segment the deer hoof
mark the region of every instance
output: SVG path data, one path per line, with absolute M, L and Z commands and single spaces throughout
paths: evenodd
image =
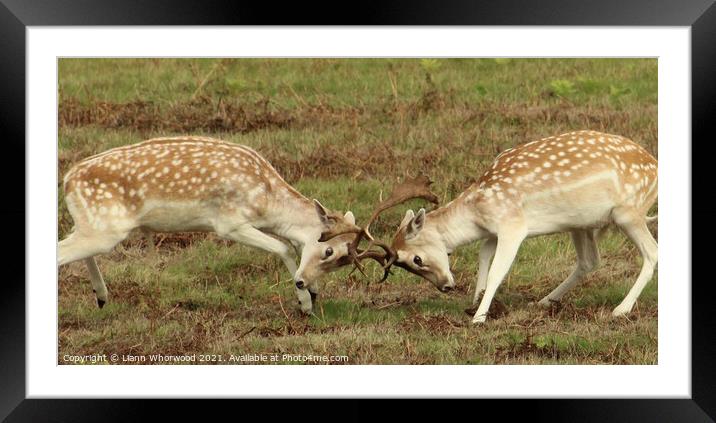
M 483 314 L 484 315 L 475 316 L 472 321 L 473 324 L 482 324 L 486 322 L 486 318 L 487 316 Z
M 627 307 L 620 305 L 613 310 L 612 315 L 612 316 L 617 317 L 625 316 L 627 314 L 631 311 L 631 307 Z
M 553 300 L 550 299 L 546 297 L 535 304 L 540 307 L 549 308 L 551 305 L 553 301 Z

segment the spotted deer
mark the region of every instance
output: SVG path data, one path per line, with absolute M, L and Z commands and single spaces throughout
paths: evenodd
M 483 240 L 478 259 L 478 273 L 472 306 L 479 304 L 473 318 L 473 323 L 485 322 L 487 313 L 496 291 L 508 272 L 524 238 L 561 232 L 570 232 L 577 254 L 577 265 L 566 279 L 538 303 L 545 306 L 557 301 L 599 263 L 597 240 L 600 230 L 610 224 L 616 224 L 637 247 L 643 259 L 642 268 L 631 290 L 613 312 L 616 317 L 628 313 L 651 277 L 657 262 L 657 244 L 647 227 L 647 222 L 657 218 L 645 216 L 657 197 L 657 160 L 642 147 L 625 137 L 590 131 L 577 131 L 535 141 L 506 150 L 497 157 L 490 168 L 474 183 L 451 202 L 428 213 L 423 208 L 416 213 L 407 211 L 390 245 L 378 243 L 385 251 L 382 258 L 386 278 L 391 265 L 396 265 L 428 280 L 442 291 L 448 291 L 456 285 L 449 266 L 448 256 L 457 247 L 479 240 Z M 402 195 L 401 200 L 417 196 L 425 197 L 428 183 L 413 180 L 403 190 L 414 190 L 415 195 Z M 322 239 L 351 232 L 327 230 Z M 349 250 L 349 256 L 362 258 Z
M 301 309 L 305 313 L 310 313 L 318 290 L 316 279 L 344 264 L 338 258 L 346 256 L 347 245 L 355 235 L 347 235 L 324 242 L 318 242 L 322 232 L 333 225 L 352 226 L 356 220 L 350 211 L 343 215 L 328 210 L 316 200 L 309 200 L 285 182 L 269 162 L 249 147 L 206 137 L 177 137 L 153 139 L 127 146 L 115 148 L 88 158 L 73 166 L 64 177 L 65 202 L 75 224 L 73 232 L 59 243 L 58 265 L 81 260 L 87 265 L 99 308 L 106 304 L 108 292 L 94 256 L 111 250 L 134 229 L 153 232 L 171 232 L 190 231 L 215 232 L 221 237 L 277 254 L 291 273 Z M 287 241 L 301 250 L 300 265 L 296 266 L 295 256 Z

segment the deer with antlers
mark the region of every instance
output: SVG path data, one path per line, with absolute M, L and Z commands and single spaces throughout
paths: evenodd
M 269 162 L 249 147 L 204 137 L 177 137 L 152 139 L 137 144 L 115 148 L 88 158 L 73 166 L 64 177 L 65 201 L 75 224 L 73 232 L 59 243 L 58 265 L 81 260 L 87 265 L 98 306 L 102 307 L 107 300 L 107 290 L 94 256 L 109 252 L 134 229 L 155 232 L 199 231 L 216 233 L 226 239 L 277 254 L 291 273 L 301 309 L 305 313 L 310 313 L 317 293 L 316 280 L 322 275 L 346 264 L 347 247 L 356 235 L 343 235 L 325 242 L 318 242 L 321 233 L 335 226 L 345 229 L 355 226 L 355 218 L 350 211 L 343 215 L 327 210 L 316 200 L 309 200 L 284 181 Z M 300 266 L 296 266 L 295 256 L 288 242 L 301 249 Z
M 645 216 L 657 199 L 657 160 L 642 147 L 624 137 L 591 131 L 577 131 L 535 141 L 504 151 L 478 180 L 451 202 L 428 213 L 422 208 L 417 213 L 407 210 L 390 246 L 374 240 L 385 252 L 357 251 L 355 239 L 349 246 L 347 254 L 355 264 L 364 258 L 377 259 L 385 269 L 383 280 L 387 277 L 391 265 L 396 265 L 428 280 L 442 291 L 449 291 L 455 284 L 449 265 L 448 255 L 457 247 L 479 240 L 484 240 L 479 253 L 477 278 L 473 306 L 482 298 L 473 317 L 472 323 L 485 323 L 487 313 L 496 291 L 509 270 L 524 238 L 561 232 L 570 232 L 577 254 L 577 265 L 567 278 L 538 303 L 543 306 L 558 301 L 589 272 L 595 269 L 599 261 L 597 240 L 600 229 L 615 223 L 637 247 L 643 259 L 642 267 L 635 283 L 624 299 L 612 312 L 615 317 L 629 312 L 652 275 L 657 262 L 657 244 L 647 227 L 647 222 L 657 218 Z M 367 228 L 381 211 L 412 198 L 436 199 L 429 191 L 427 177 L 408 181 L 393 192 L 390 199 L 382 202 L 357 240 L 365 237 L 372 239 Z M 335 227 L 323 234 L 321 239 L 326 240 L 352 231 Z

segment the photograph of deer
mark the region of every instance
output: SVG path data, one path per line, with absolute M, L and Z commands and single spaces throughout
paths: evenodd
M 611 223 L 617 225 L 637 247 L 643 260 L 641 271 L 629 293 L 612 313 L 615 317 L 629 313 L 652 275 L 657 262 L 657 244 L 646 225 L 657 217 L 647 217 L 647 213 L 657 199 L 657 160 L 641 146 L 621 136 L 584 130 L 553 136 L 514 147 L 500 154 L 489 169 L 472 185 L 451 202 L 428 213 L 422 208 L 416 213 L 407 211 L 390 245 L 377 242 L 386 252 L 377 260 L 386 262 L 383 280 L 387 277 L 391 265 L 396 265 L 433 283 L 440 291 L 448 292 L 456 286 L 449 264 L 449 256 L 457 247 L 484 239 L 479 255 L 473 306 L 482 298 L 472 320 L 473 324 L 485 322 L 490 305 L 496 292 L 509 270 L 522 243 L 526 238 L 561 232 L 570 232 L 577 255 L 577 263 L 570 276 L 539 302 L 543 307 L 557 302 L 588 273 L 599 264 L 598 240 L 600 231 Z M 376 258 L 375 253 L 365 254 L 356 253 L 355 248 L 362 235 L 372 239 L 368 227 L 380 212 L 412 198 L 423 198 L 435 203 L 437 197 L 430 193 L 427 178 L 415 178 L 396 188 L 390 198 L 379 205 L 361 234 L 347 251 L 355 265 L 363 258 Z M 327 241 L 336 235 L 344 236 L 352 230 L 335 227 L 321 236 Z
M 333 271 L 343 264 L 338 258 L 347 256 L 346 248 L 353 235 L 333 239 L 328 242 L 318 242 L 321 232 L 336 224 L 351 226 L 356 221 L 350 210 L 343 215 L 328 210 L 316 200 L 310 201 L 285 182 L 268 161 L 249 147 L 205 137 L 174 137 L 153 139 L 100 153 L 76 164 L 64 176 L 65 201 L 74 222 L 73 232 L 59 243 L 58 264 L 62 265 L 83 259 L 88 269 L 98 306 L 102 308 L 108 299 L 108 292 L 94 256 L 109 252 L 136 228 L 148 234 L 155 232 L 214 232 L 221 237 L 279 255 L 292 277 L 301 310 L 310 315 L 318 290 L 316 281 L 322 274 Z M 298 268 L 292 246 L 301 252 Z
M 270 354 L 320 358 L 341 357 L 342 364 L 656 364 L 659 358 L 660 319 L 656 224 L 645 225 L 657 214 L 657 160 L 661 144 L 676 142 L 659 134 L 659 60 L 655 58 L 354 58 L 204 57 L 72 58 L 58 58 L 57 121 L 57 256 L 51 260 L 57 271 L 57 364 L 76 364 L 65 357 L 115 353 L 131 356 L 210 354 L 216 356 Z M 687 287 L 687 281 L 669 281 L 670 286 Z

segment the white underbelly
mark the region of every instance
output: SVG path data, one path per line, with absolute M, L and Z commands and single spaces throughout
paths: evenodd
M 594 209 L 584 209 L 564 211 L 562 212 L 556 210 L 544 212 L 527 218 L 528 230 L 528 236 L 534 236 L 578 229 L 598 228 L 604 226 L 610 222 L 611 208 L 596 208 Z
M 611 213 L 618 202 L 618 196 L 617 187 L 609 174 L 606 174 L 602 177 L 587 181 L 581 181 L 577 184 L 567 184 L 554 187 L 551 190 L 526 196 L 523 201 L 523 209 L 528 228 L 528 235 L 532 236 L 578 229 L 595 228 L 601 227 L 611 222 Z
M 150 229 L 157 232 L 178 232 L 199 231 L 206 232 L 214 230 L 215 224 L 216 214 L 214 210 L 198 203 L 194 204 L 184 202 L 178 203 L 166 202 L 158 203 L 146 203 L 138 220 L 138 226 Z

